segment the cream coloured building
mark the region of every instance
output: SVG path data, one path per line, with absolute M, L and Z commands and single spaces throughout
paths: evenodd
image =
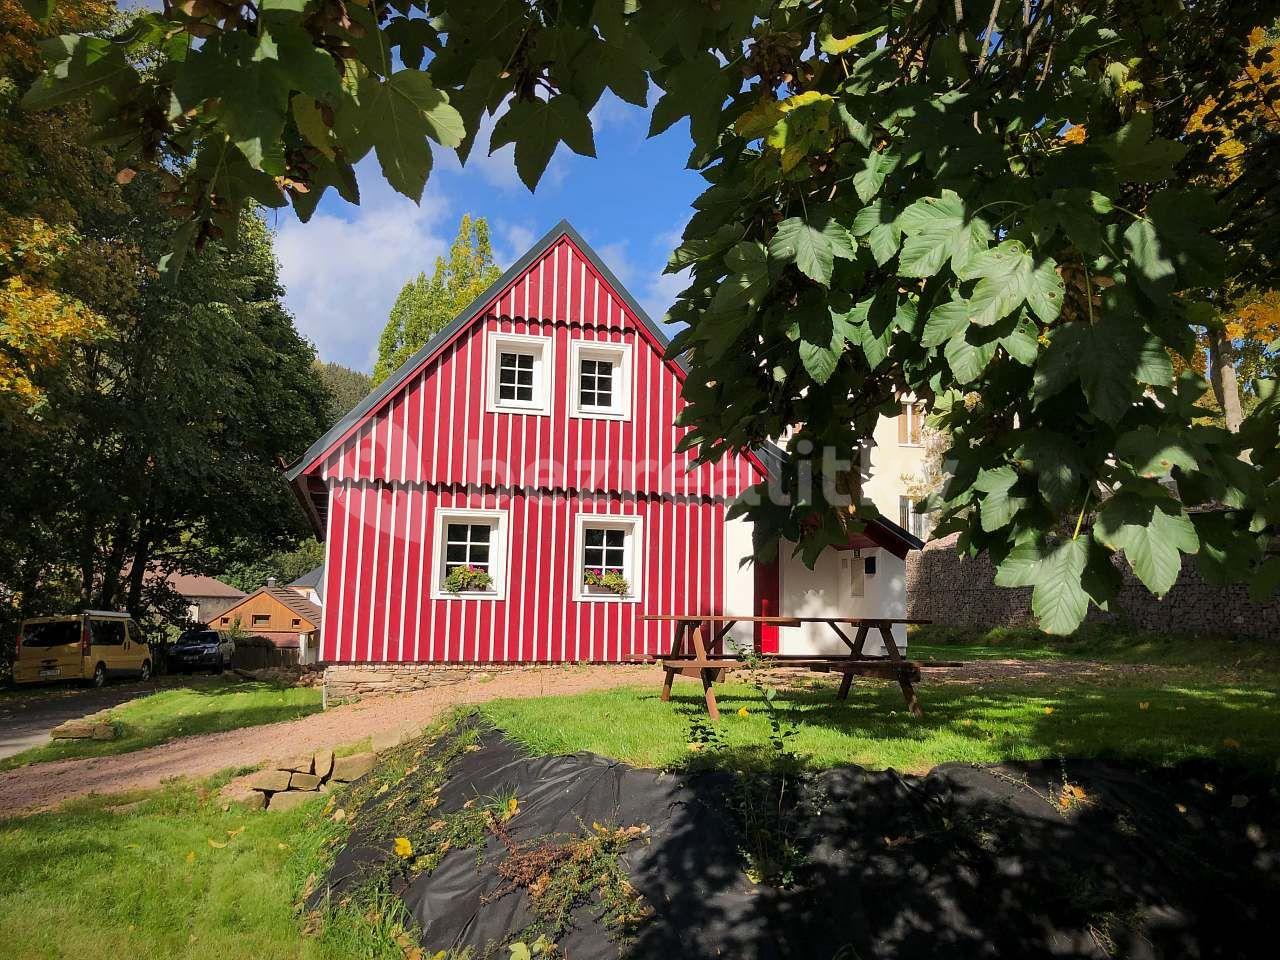
M 904 402 L 897 417 L 881 417 L 876 426 L 870 447 L 870 472 L 864 473 L 863 495 L 874 503 L 881 513 L 921 539 L 927 539 L 929 528 L 928 518 L 914 511 L 912 499 L 908 494 L 909 478 L 921 476 L 925 455 L 922 435 L 925 413 L 921 405 Z

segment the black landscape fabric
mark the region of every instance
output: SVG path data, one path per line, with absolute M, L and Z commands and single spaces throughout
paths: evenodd
M 846 766 L 816 774 L 806 788 L 815 811 L 805 822 L 803 864 L 788 888 L 752 884 L 744 872 L 739 829 L 730 807 L 735 774 L 718 772 L 682 775 L 637 769 L 593 754 L 534 758 L 493 730 L 451 766 L 436 809 L 444 816 L 467 802 L 515 789 L 520 810 L 508 825 L 510 837 L 520 843 L 585 832 L 593 822 L 651 827 L 644 840 L 632 843 L 624 861 L 633 884 L 654 910 L 635 941 L 624 946 L 612 939 L 594 904 L 578 909 L 572 931 L 557 942 L 570 960 L 625 957 L 862 960 L 873 958 L 1270 958 L 1277 955 L 1270 929 L 1280 902 L 1280 806 L 1273 783 L 1206 762 L 1147 772 L 1104 761 L 1010 764 L 986 768 L 950 763 L 921 778 Z M 429 951 L 472 946 L 478 956 L 507 957 L 503 946 L 533 921 L 526 889 L 484 902 L 503 882 L 496 869 L 509 851 L 492 835 L 481 850 L 450 850 L 433 871 L 413 875 L 398 893 L 421 926 L 421 943 Z M 328 880 L 339 896 L 366 864 L 391 854 L 361 843 L 360 812 L 350 843 L 339 854 Z M 1079 789 L 1065 809 L 1060 798 L 1067 783 Z

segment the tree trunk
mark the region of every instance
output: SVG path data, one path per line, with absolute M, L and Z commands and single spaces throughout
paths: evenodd
M 1223 413 L 1227 429 L 1233 433 L 1238 432 L 1243 418 L 1238 382 L 1234 362 L 1234 350 L 1230 341 L 1226 338 L 1221 330 L 1210 329 L 1208 333 L 1209 351 L 1209 370 L 1212 387 Z

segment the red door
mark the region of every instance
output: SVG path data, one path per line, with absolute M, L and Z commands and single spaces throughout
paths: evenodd
M 758 559 L 754 566 L 754 578 L 756 605 L 755 616 L 780 616 L 780 602 L 779 564 L 776 555 L 772 560 L 762 563 Z M 765 654 L 775 654 L 779 652 L 778 628 L 776 625 L 756 623 L 754 633 L 756 650 Z

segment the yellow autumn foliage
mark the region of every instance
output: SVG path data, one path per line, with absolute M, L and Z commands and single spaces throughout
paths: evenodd
M 61 0 L 51 23 L 42 26 L 29 16 L 20 0 L 0 0 L 0 401 L 14 401 L 26 409 L 40 400 L 39 371 L 61 364 L 75 346 L 98 339 L 110 330 L 106 312 L 126 305 L 133 297 L 139 274 L 136 252 L 108 241 L 84 239 L 85 222 L 120 209 L 119 194 L 111 180 L 110 161 L 103 151 L 81 145 L 88 118 L 81 107 L 53 111 L 34 124 L 18 105 L 21 94 L 42 66 L 37 44 L 47 36 L 68 30 L 84 30 L 107 21 L 115 5 L 101 0 Z
M 1280 42 L 1270 39 L 1261 28 L 1255 28 L 1245 42 L 1249 58 L 1241 75 L 1229 85 L 1222 98 L 1209 97 L 1194 112 L 1186 128 L 1188 134 L 1199 134 L 1208 138 L 1213 145 L 1213 158 L 1221 164 L 1221 173 L 1215 179 L 1222 183 L 1230 182 L 1241 172 L 1246 145 L 1239 137 L 1244 129 L 1260 126 L 1280 131 Z M 1233 109 L 1225 118 L 1216 111 L 1222 102 L 1229 102 Z

